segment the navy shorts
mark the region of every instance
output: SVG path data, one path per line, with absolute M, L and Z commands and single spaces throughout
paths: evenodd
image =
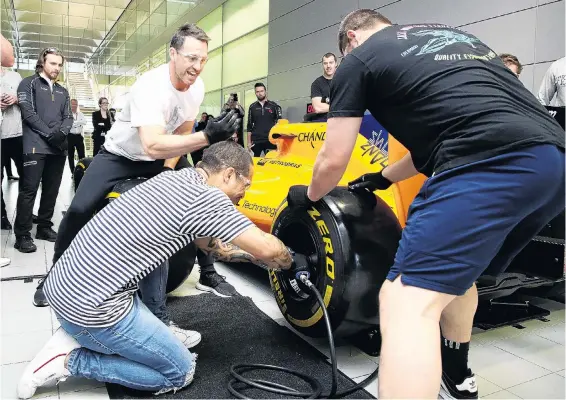
M 387 277 L 391 282 L 401 275 L 402 284 L 414 286 L 452 295 L 463 295 L 487 268 L 492 275 L 503 272 L 514 258 L 546 224 L 565 209 L 565 156 L 563 151 L 552 145 L 538 145 L 445 171 L 426 180 L 410 208 L 408 218 L 392 268 Z

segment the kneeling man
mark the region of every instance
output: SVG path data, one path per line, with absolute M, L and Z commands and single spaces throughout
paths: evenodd
M 84 377 L 159 394 L 180 389 L 192 383 L 196 359 L 167 326 L 148 310 L 136 294 L 139 281 L 183 247 L 193 241 L 206 252 L 231 260 L 248 260 L 271 269 L 288 269 L 305 259 L 299 255 L 293 256 L 281 241 L 258 228 L 233 206 L 242 199 L 254 176 L 251 156 L 234 141 L 215 143 L 205 150 L 202 161 L 194 168 L 165 172 L 129 190 L 107 206 L 85 225 L 53 268 L 45 283 L 45 293 L 62 326 L 26 368 L 18 386 L 18 397 L 27 399 L 33 396 L 37 388 L 51 381 L 59 382 L 70 376 Z

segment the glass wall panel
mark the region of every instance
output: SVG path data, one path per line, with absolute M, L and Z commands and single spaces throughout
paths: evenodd
M 200 28 L 204 30 L 211 39 L 209 43 L 209 52 L 221 46 L 223 42 L 222 37 L 222 18 L 223 10 L 222 6 L 220 6 L 196 23 Z
M 209 92 L 221 89 L 222 85 L 222 48 L 217 50 L 209 53 L 209 60 L 206 64 L 201 74 L 202 79 L 204 80 L 205 86 L 205 91 Z
M 221 100 L 221 92 L 219 89 L 218 91 L 206 93 L 205 97 L 200 109 L 198 119 L 200 119 L 200 113 L 205 112 L 216 117 L 220 114 L 222 107 L 223 103 Z
M 252 80 L 260 77 L 267 76 L 268 72 L 268 27 L 266 26 L 223 47 L 224 51 L 223 60 L 223 86 L 225 87 Z
M 229 42 L 243 35 L 268 23 L 269 21 L 269 0 L 230 0 L 224 3 L 223 20 L 223 43 Z

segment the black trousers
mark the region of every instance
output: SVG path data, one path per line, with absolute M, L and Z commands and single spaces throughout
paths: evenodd
M 23 143 L 22 136 L 4 139 L 1 140 L 1 182 L 3 181 L 4 167 L 9 177 L 11 174 L 11 160 L 14 160 L 20 179 L 23 177 L 23 173 L 22 169 L 23 165 Z M 7 214 L 2 192 L 1 197 L 1 217 L 7 216 Z M 1 186 L 0 191 L 1 193 Z
M 77 151 L 79 160 L 85 157 L 85 152 L 84 139 L 82 135 L 76 134 L 70 134 L 67 136 L 68 140 L 68 156 L 69 166 L 72 174 L 75 168 L 74 158 L 75 152 L 75 148 Z
M 54 225 L 51 220 L 59 191 L 65 163 L 65 155 L 37 154 L 23 154 L 23 176 L 20 178 L 16 217 L 14 228 L 14 234 L 18 237 L 29 235 L 33 225 L 32 218 L 33 209 L 40 182 L 42 184 L 42 190 L 40 204 L 38 212 L 38 229 L 49 228 Z
M 93 136 L 92 141 L 93 139 L 93 157 L 97 155 L 100 151 L 105 141 L 105 137 L 99 136 Z
M 254 142 L 252 139 L 253 145 L 252 150 L 253 152 L 255 157 L 260 157 L 262 152 L 263 150 L 266 155 L 268 151 L 278 149 L 275 145 L 268 141 Z
M 106 196 L 118 182 L 128 179 L 140 177 L 151 178 L 160 173 L 164 164 L 164 160 L 148 161 L 133 161 L 123 157 L 115 155 L 107 151 L 102 147 L 100 152 L 96 155 L 86 171 L 71 203 L 59 227 L 57 238 L 55 244 L 53 262 L 55 264 L 78 233 L 91 218 Z M 199 265 L 212 264 L 212 260 L 199 251 L 197 254 L 199 258 Z M 181 157 L 175 169 L 179 169 L 190 166 L 186 157 Z

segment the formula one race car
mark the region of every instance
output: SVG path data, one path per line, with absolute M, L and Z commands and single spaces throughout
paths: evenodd
M 322 295 L 327 306 L 335 335 L 348 336 L 374 328 L 379 324 L 378 305 L 378 293 L 392 264 L 411 203 L 426 178 L 421 175 L 393 185 L 389 189 L 365 196 L 348 191 L 346 183 L 365 173 L 378 171 L 403 157 L 407 151 L 368 113 L 364 118 L 350 162 L 342 180 L 337 188 L 308 210 L 291 210 L 285 201 L 290 185 L 309 184 L 316 155 L 325 139 L 326 122 L 291 123 L 282 119 L 270 131 L 270 141 L 278 147 L 262 158 L 254 158 L 255 173 L 252 185 L 237 207 L 263 230 L 274 234 L 295 251 L 309 255 L 313 261 L 311 279 Z M 564 213 L 547 226 L 515 260 L 506 273 L 492 277 L 487 270 L 477 282 L 480 300 L 490 314 L 497 298 L 511 295 L 519 289 L 564 286 Z M 315 298 L 297 281 L 282 273 L 270 272 L 269 278 L 273 292 L 283 316 L 297 330 L 309 336 L 320 336 L 326 334 L 322 311 Z M 167 291 L 172 291 L 180 285 L 190 273 L 195 259 L 195 248 L 190 245 L 172 257 Z M 132 179 L 118 184 L 108 196 L 110 200 L 144 180 Z M 75 179 L 80 180 L 88 159 L 78 163 Z M 513 322 L 533 317 L 521 307 L 516 307 L 520 312 Z

